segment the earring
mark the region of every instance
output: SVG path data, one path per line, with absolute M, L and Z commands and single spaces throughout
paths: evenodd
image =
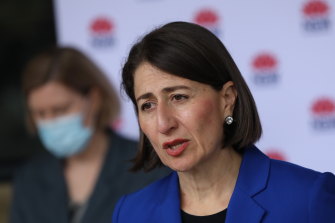
M 231 125 L 233 122 L 233 117 L 232 116 L 228 116 L 225 118 L 225 122 L 227 125 Z

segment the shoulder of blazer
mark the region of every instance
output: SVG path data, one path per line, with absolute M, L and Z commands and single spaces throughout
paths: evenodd
M 327 172 L 322 174 L 316 179 L 311 187 L 308 205 L 309 213 L 310 213 L 309 218 L 310 222 L 335 222 L 335 176 L 331 173 Z
M 322 213 L 328 217 L 335 211 L 324 211 L 328 206 L 335 210 L 335 190 L 334 175 L 327 173 L 322 173 L 288 162 L 271 159 L 265 155 L 259 150 L 253 146 L 245 151 L 236 186 L 228 208 L 226 222 L 244 222 L 252 218 L 264 222 L 271 222 L 275 221 L 286 222 L 309 222 L 313 219 L 311 222 L 326 222 L 328 221 L 319 221 L 315 217 L 317 212 Z M 246 210 L 242 216 L 239 210 Z M 321 215 L 317 215 L 319 220 L 323 219 Z
M 271 166 L 269 182 L 271 188 L 274 184 L 278 185 L 282 185 L 282 189 L 291 190 L 295 190 L 296 188 L 298 194 L 303 191 L 308 192 L 311 188 L 315 181 L 317 181 L 324 173 L 298 165 L 285 161 L 269 159 L 271 160 Z
M 279 184 L 283 184 L 284 189 L 286 186 L 284 185 L 290 185 L 293 189 L 295 188 L 291 186 L 298 185 L 301 187 L 310 188 L 310 184 L 314 182 L 314 181 L 321 173 L 317 171 L 304 167 L 289 162 L 278 160 L 272 159 L 268 157 L 264 154 L 257 148 L 254 146 L 250 146 L 245 152 L 241 166 L 240 171 L 238 178 L 237 187 L 241 187 L 252 196 L 261 191 L 265 189 L 271 189 L 274 183 Z

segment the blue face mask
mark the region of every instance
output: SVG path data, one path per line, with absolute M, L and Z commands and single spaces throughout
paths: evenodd
M 68 157 L 81 152 L 85 147 L 91 138 L 93 133 L 92 129 L 83 125 L 83 116 L 80 112 L 75 114 L 67 115 L 50 120 L 46 121 L 41 121 L 37 123 L 37 127 L 40 138 L 46 149 L 59 158 L 63 158 Z

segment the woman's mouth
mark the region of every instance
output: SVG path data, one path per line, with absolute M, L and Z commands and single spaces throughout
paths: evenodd
M 163 149 L 165 149 L 168 155 L 176 157 L 177 156 L 181 155 L 184 150 L 186 149 L 189 144 L 189 140 L 185 139 L 175 139 L 175 140 L 168 142 L 163 143 Z

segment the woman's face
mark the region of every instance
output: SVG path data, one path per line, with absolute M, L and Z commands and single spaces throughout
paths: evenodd
M 221 151 L 223 139 L 223 126 L 225 117 L 232 114 L 232 109 L 231 100 L 226 98 L 224 87 L 219 91 L 214 90 L 211 86 L 194 81 L 169 74 L 162 71 L 154 67 L 148 63 L 142 63 L 137 69 L 134 75 L 134 85 L 135 97 L 137 102 L 139 123 L 142 131 L 147 136 L 161 160 L 165 165 L 177 171 L 187 171 L 199 167 L 203 164 L 209 162 L 217 156 Z
M 63 116 L 79 112 L 88 113 L 89 105 L 88 98 L 87 98 L 73 90 L 60 83 L 55 81 L 51 81 L 42 86 L 35 89 L 28 95 L 28 107 L 34 121 L 35 122 L 49 120 Z M 86 120 L 86 124 L 91 125 L 94 120 Z M 91 117 L 86 117 L 87 119 L 91 119 Z

